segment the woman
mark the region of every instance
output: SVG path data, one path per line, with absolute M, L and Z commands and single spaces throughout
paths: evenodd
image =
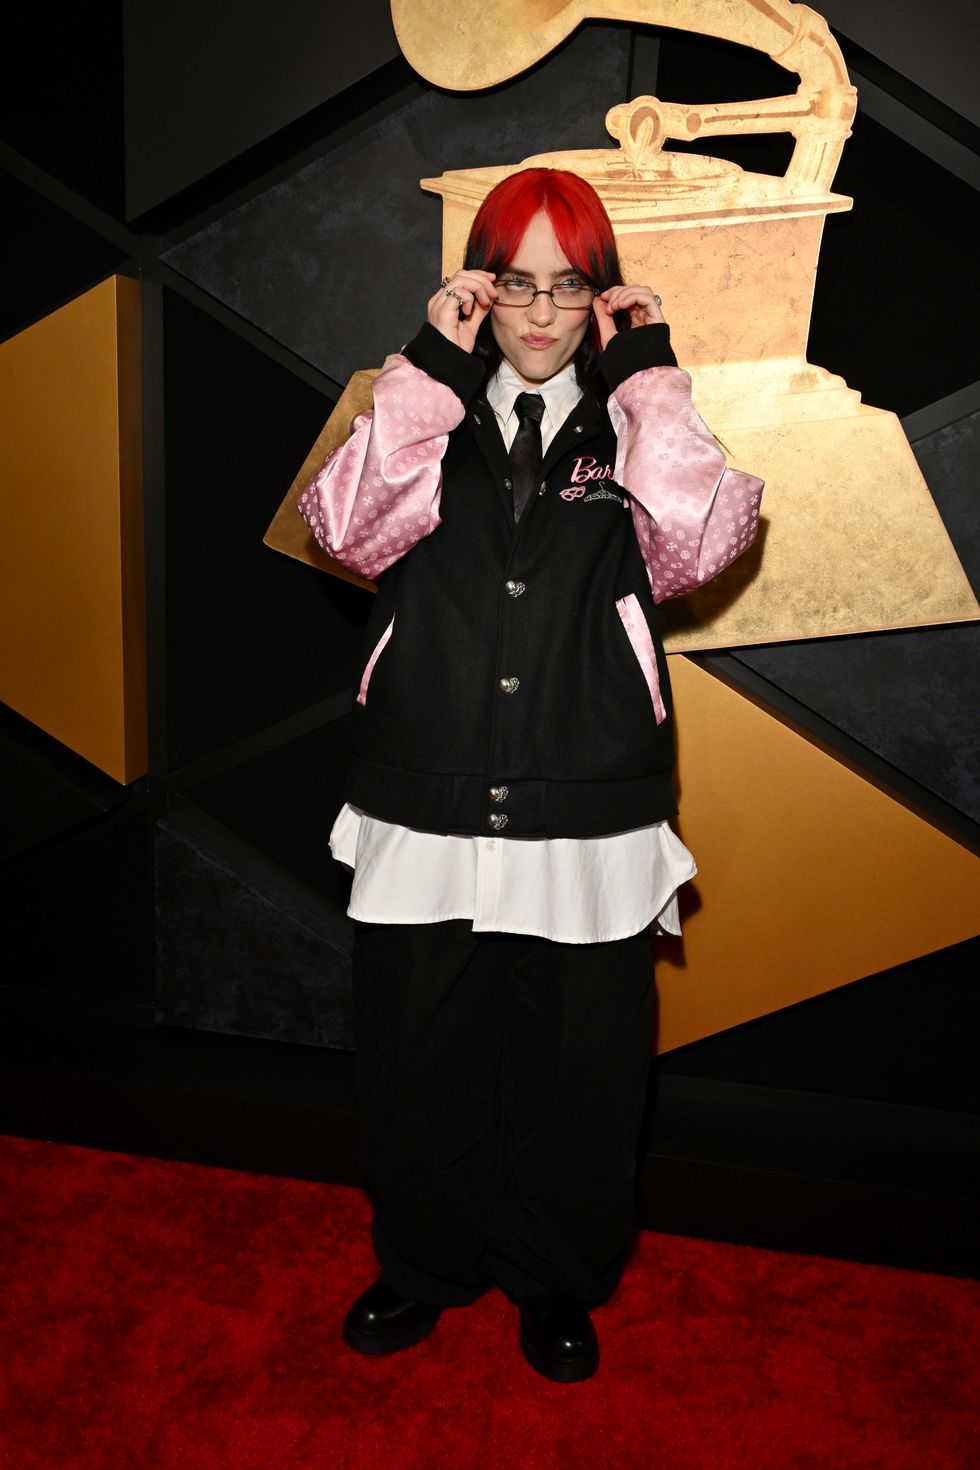
M 606 1300 L 619 1280 L 635 1226 L 635 1168 L 653 1024 L 651 925 L 679 934 L 675 890 L 697 870 L 667 821 L 674 813 L 672 695 L 654 605 L 714 577 L 755 538 L 762 481 L 729 468 L 690 400 L 690 377 L 677 367 L 658 299 L 648 285 L 623 285 L 611 224 L 594 189 L 573 173 L 534 167 L 509 176 L 488 195 L 474 220 L 463 265 L 429 297 L 427 322 L 374 379 L 374 403 L 304 489 L 297 506 L 320 544 L 347 567 L 377 581 L 354 708 L 354 752 L 330 848 L 352 870 L 353 988 L 364 1175 L 373 1203 L 372 1235 L 382 1274 L 350 1307 L 343 1335 L 360 1352 L 390 1352 L 421 1340 L 447 1305 L 465 1305 L 496 1283 L 519 1305 L 520 1348 L 538 1372 L 563 1382 L 588 1377 L 598 1366 L 598 1340 L 588 1309 Z

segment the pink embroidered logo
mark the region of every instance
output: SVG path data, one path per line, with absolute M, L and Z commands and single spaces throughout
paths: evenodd
M 612 470 L 608 465 L 602 468 L 592 456 L 577 456 L 571 478 L 572 484 L 558 493 L 565 501 L 572 501 L 581 498 L 585 501 L 604 499 L 614 500 L 625 507 L 627 503 L 626 498 L 606 489 L 606 481 L 612 479 Z M 595 489 L 586 495 L 586 485 L 591 482 L 597 482 Z
M 575 460 L 571 480 L 573 485 L 579 485 L 589 481 L 612 478 L 613 472 L 611 466 L 601 467 L 593 456 L 577 456 Z

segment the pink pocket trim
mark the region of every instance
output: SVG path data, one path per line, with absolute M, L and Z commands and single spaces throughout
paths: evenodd
M 661 694 L 659 676 L 655 650 L 651 634 L 636 595 L 632 593 L 616 601 L 616 607 L 647 683 L 657 724 L 666 720 L 666 711 Z
M 363 672 L 356 700 L 361 705 L 365 704 L 368 687 L 373 670 L 379 656 L 386 645 L 391 635 L 395 620 L 394 615 L 379 639 L 367 663 Z

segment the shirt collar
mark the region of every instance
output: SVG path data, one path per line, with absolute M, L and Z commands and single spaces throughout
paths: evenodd
M 570 362 L 548 380 L 531 388 L 521 380 L 506 361 L 502 360 L 496 372 L 487 383 L 485 395 L 504 428 L 513 411 L 516 398 L 522 392 L 539 393 L 544 400 L 548 424 L 542 423 L 542 439 L 549 438 L 554 435 L 582 397 L 575 375 L 574 362 Z M 550 433 L 543 432 L 550 427 Z

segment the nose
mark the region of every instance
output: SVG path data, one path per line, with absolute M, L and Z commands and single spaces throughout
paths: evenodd
M 554 321 L 557 311 L 551 296 L 543 292 L 536 296 L 527 310 L 529 322 L 534 326 L 545 326 Z

